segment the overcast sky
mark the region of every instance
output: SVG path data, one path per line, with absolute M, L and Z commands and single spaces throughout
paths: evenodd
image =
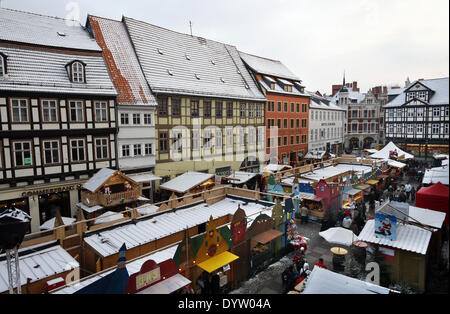
M 411 79 L 448 77 L 449 71 L 449 0 L 235 0 L 121 0 L 83 0 L 77 1 L 55 0 L 0 0 L 3 7 L 62 17 L 72 17 L 79 7 L 81 22 L 84 26 L 87 13 L 104 17 L 120 20 L 123 15 L 183 33 L 189 33 L 189 21 L 193 22 L 193 34 L 199 36 L 233 45 L 241 51 L 281 61 L 293 72 L 302 79 L 308 90 L 331 94 L 331 85 L 341 83 L 344 70 L 346 74 L 346 81 L 357 81 L 362 92 L 376 85 L 403 85 L 407 76 Z

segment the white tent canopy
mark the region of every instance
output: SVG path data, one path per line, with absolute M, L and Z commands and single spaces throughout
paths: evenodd
M 389 155 L 390 151 L 395 151 L 396 149 L 399 158 L 399 160 L 402 155 L 404 160 L 405 159 L 414 159 L 414 155 L 408 153 L 402 150 L 396 146 L 393 142 L 390 142 L 382 149 L 375 153 L 370 155 L 370 158 L 377 159 L 389 159 Z
M 359 240 L 357 236 L 350 230 L 340 227 L 332 227 L 334 228 L 330 228 L 325 231 L 319 232 L 319 235 L 324 238 L 327 242 L 335 244 L 349 246 L 353 244 L 354 242 Z

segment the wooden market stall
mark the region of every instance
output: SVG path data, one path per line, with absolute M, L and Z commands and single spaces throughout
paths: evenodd
M 201 192 L 212 189 L 215 185 L 215 175 L 207 173 L 191 171 L 189 171 L 165 183 L 160 185 L 161 190 L 167 191 L 176 197 L 181 197 L 189 193 L 190 194 L 199 196 Z M 162 198 L 167 200 L 167 197 Z

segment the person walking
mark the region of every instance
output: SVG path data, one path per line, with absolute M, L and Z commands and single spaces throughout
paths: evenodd
M 301 224 L 307 224 L 308 222 L 308 211 L 309 213 L 308 207 L 304 204 L 301 208 L 300 212 L 301 218 Z
M 407 201 L 411 200 L 410 199 L 410 196 L 412 187 L 410 183 L 408 183 L 405 185 L 405 189 Z
M 416 191 L 414 187 L 412 185 L 411 190 L 411 201 L 414 205 L 415 201 Z

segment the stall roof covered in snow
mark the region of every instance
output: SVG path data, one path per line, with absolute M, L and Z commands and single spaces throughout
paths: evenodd
M 431 90 L 432 92 L 429 99 L 428 104 L 431 105 L 449 105 L 449 78 L 443 78 L 424 80 L 419 80 L 415 81 L 406 87 L 400 94 L 387 104 L 382 107 L 387 108 L 391 108 L 398 107 L 403 105 L 407 102 L 406 100 L 407 92 L 413 87 L 418 84 L 422 85 Z
M 109 179 L 117 170 L 113 170 L 108 168 L 103 168 L 100 170 L 86 182 L 84 183 L 82 187 L 92 192 L 96 191 L 99 187 Z
M 292 169 L 292 167 L 288 165 L 270 164 L 268 164 L 263 168 L 262 172 L 267 171 L 275 172 L 288 170 L 291 169 Z
M 445 185 L 449 185 L 449 170 L 448 165 L 444 165 L 446 166 L 432 168 L 430 169 L 426 169 L 423 178 L 422 183 L 425 184 L 434 184 L 438 182 L 440 182 Z
M 258 173 L 245 172 L 241 171 L 235 171 L 235 172 L 230 175 L 231 176 L 227 176 L 227 178 L 232 178 L 231 183 L 234 184 L 243 184 L 247 182 L 258 175 Z
M 133 105 L 147 105 L 156 106 L 156 99 L 150 90 L 141 68 L 137 57 L 126 30 L 125 26 L 122 22 L 93 16 L 89 16 L 90 23 L 98 43 L 103 50 L 107 65 L 115 86 L 119 94 L 117 98 L 118 104 Z
M 216 175 L 212 174 L 199 172 L 189 171 L 161 185 L 160 184 L 160 188 L 180 193 L 184 193 L 195 187 L 212 178 Z
M 323 158 L 326 153 L 326 151 L 322 151 L 316 150 L 318 151 L 308 151 L 308 153 L 303 157 L 306 159 L 319 159 L 319 160 Z
M 317 181 L 321 179 L 327 179 L 335 176 L 340 175 L 348 171 L 354 171 L 360 177 L 363 173 L 365 174 L 373 170 L 371 166 L 356 164 L 346 164 L 342 163 L 335 166 L 329 166 L 327 167 L 314 169 L 313 171 L 307 173 L 301 174 L 301 177 L 312 180 Z
M 141 21 L 130 18 L 124 16 L 124 21 L 142 68 L 151 90 L 155 93 L 189 95 L 227 98 L 260 101 L 266 101 L 265 97 L 259 89 L 241 60 L 236 47 L 200 37 L 176 32 Z
M 142 266 L 145 262 L 149 260 L 153 260 L 157 263 L 160 263 L 169 259 L 172 259 L 174 256 L 178 246 L 174 245 L 172 247 L 156 252 L 150 254 L 144 257 L 137 259 L 126 264 L 125 266 L 129 274 L 129 275 L 134 274 L 139 272 Z M 54 292 L 54 294 L 72 294 L 82 289 L 87 286 L 111 273 L 117 269 L 114 268 L 113 270 L 107 271 L 100 274 L 94 275 L 80 281 L 73 285 L 68 285 L 61 289 Z
M 397 223 L 396 240 L 392 241 L 388 239 L 377 238 L 375 235 L 375 221 L 373 219 L 367 221 L 362 231 L 358 236 L 360 240 L 365 242 L 382 245 L 407 251 L 409 251 L 424 255 L 426 254 L 431 238 L 431 232 L 422 228 L 413 225 Z
M 403 160 L 404 159 L 414 159 L 414 155 L 408 153 L 404 151 L 399 148 L 391 141 L 380 150 L 379 151 L 375 153 L 370 155 L 370 158 L 377 159 L 389 159 L 389 155 L 390 151 L 397 151 L 398 155 L 400 158 L 403 154 L 404 156 Z
M 215 219 L 229 214 L 233 216 L 239 205 L 245 212 L 247 216 L 255 215 L 266 208 L 273 206 L 273 203 L 254 201 L 240 198 L 238 199 L 228 197 L 220 201 L 209 206 L 203 202 L 199 204 L 154 216 L 154 217 L 143 218 L 135 223 L 128 222 L 123 225 L 118 225 L 113 228 L 102 231 L 98 231 L 90 235 L 86 235 L 84 241 L 102 256 L 105 257 L 117 253 L 124 242 L 128 249 L 159 239 L 209 221 L 210 215 Z
M 314 267 L 312 271 L 308 277 L 302 294 L 379 294 L 389 294 L 390 290 L 387 288 L 376 285 L 354 278 L 349 277 L 320 267 Z
M 442 226 L 446 216 L 446 213 L 429 209 L 422 208 L 409 205 L 409 216 L 411 216 L 407 219 L 411 222 L 420 222 L 421 224 L 429 226 L 440 229 Z
M 264 74 L 280 78 L 288 79 L 296 81 L 300 81 L 300 79 L 294 74 L 281 62 L 277 60 L 270 59 L 249 54 L 243 52 L 239 52 L 240 56 L 247 65 L 254 71 L 261 74 Z
M 27 283 L 27 278 L 31 278 L 31 283 L 71 270 L 79 268 L 79 263 L 57 243 L 53 242 L 49 242 L 35 246 L 19 249 L 19 254 L 20 276 L 21 284 L 24 285 Z M 8 290 L 8 274 L 5 254 L 0 255 L 0 293 L 4 292 Z

